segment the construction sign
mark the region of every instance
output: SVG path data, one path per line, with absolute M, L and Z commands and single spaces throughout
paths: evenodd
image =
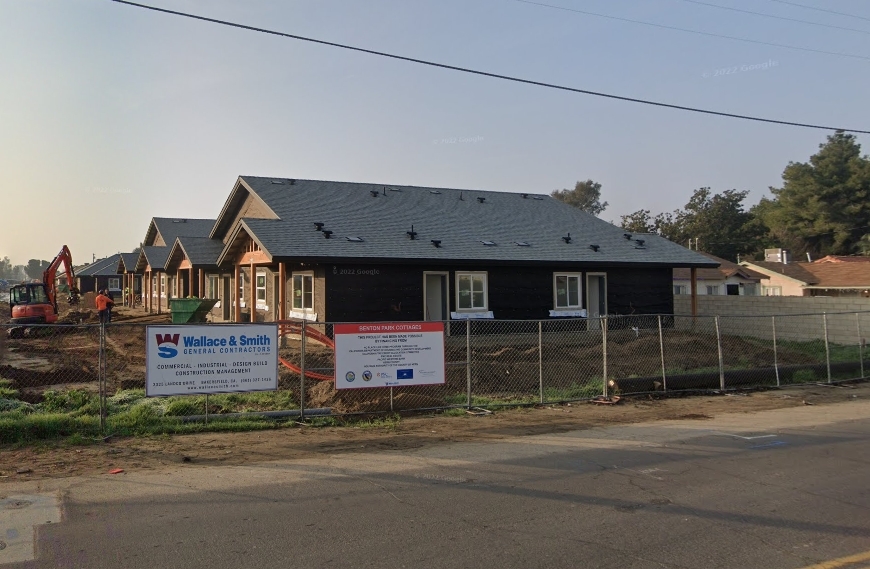
M 147 326 L 146 331 L 146 396 L 156 396 L 276 390 L 278 385 L 278 325 L 251 324 L 247 325 L 181 325 Z
M 335 389 L 345 389 L 440 384 L 445 384 L 444 327 L 443 322 L 405 322 L 399 323 L 338 324 L 334 327 L 335 349 Z

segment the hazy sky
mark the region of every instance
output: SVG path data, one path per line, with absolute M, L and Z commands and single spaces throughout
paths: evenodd
M 655 213 L 682 207 L 696 187 L 750 189 L 752 204 L 778 183 L 788 161 L 805 161 L 825 138 L 826 132 L 698 115 L 505 82 L 151 12 L 105 0 L 0 0 L 0 172 L 3 176 L 0 254 L 21 265 L 31 258 L 50 258 L 66 243 L 76 263 L 135 248 L 144 237 L 150 217 L 216 217 L 239 174 L 546 193 L 589 177 L 602 183 L 606 221 L 644 207 Z M 141 0 L 148 4 L 378 50 L 574 87 L 772 118 L 870 130 L 870 59 L 825 55 L 672 31 L 507 0 Z M 720 5 L 867 31 L 863 34 L 716 9 L 683 0 L 541 0 L 549 4 L 714 33 L 870 57 L 870 5 L 861 0 L 802 0 L 798 3 L 859 15 L 866 19 L 842 17 L 767 0 L 709 0 Z M 713 77 L 717 69 L 735 67 L 738 72 Z M 869 152 L 868 135 L 858 138 Z

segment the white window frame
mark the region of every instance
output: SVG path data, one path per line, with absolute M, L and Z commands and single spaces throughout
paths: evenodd
M 455 278 L 456 313 L 486 312 L 489 311 L 488 298 L 488 273 L 485 271 L 456 271 Z M 460 287 L 459 285 L 460 279 L 465 276 L 471 277 L 471 308 L 462 308 L 460 304 Z M 477 277 L 482 277 L 483 283 L 483 291 L 484 307 L 475 307 L 473 302 L 474 292 L 474 279 Z
M 705 285 L 705 287 L 706 295 L 715 296 L 721 295 L 721 285 Z M 711 290 L 713 291 L 715 292 L 711 292 Z
M 291 273 L 289 302 L 290 304 L 289 313 L 293 318 L 295 313 L 306 319 L 315 313 L 315 282 L 314 271 L 296 271 Z M 296 291 L 296 277 L 302 277 L 302 288 L 300 296 L 300 308 L 295 307 Z M 306 308 L 305 303 L 306 290 L 305 286 L 306 278 L 310 280 L 310 286 L 311 306 Z
M 113 290 L 120 290 L 120 278 L 108 278 L 108 289 Z
M 690 294 L 688 285 L 680 284 L 673 285 L 674 289 L 674 295 L 686 295 Z
M 579 272 L 557 272 L 553 274 L 553 306 L 555 311 L 564 310 L 578 310 L 582 309 L 583 299 L 583 274 Z M 568 300 L 568 304 L 564 306 L 558 306 L 558 295 L 557 282 L 559 277 L 564 277 L 568 280 L 566 286 L 570 286 L 570 279 L 576 279 L 577 285 L 577 304 L 570 304 L 570 293 L 566 289 L 566 297 Z
M 267 296 L 267 289 L 268 275 L 266 269 L 257 269 L 254 276 L 255 295 L 256 309 L 269 311 Z M 261 287 L 259 281 L 262 276 L 263 284 Z M 261 294 L 262 290 L 262 299 L 260 298 Z
M 161 274 L 159 278 L 160 280 L 160 285 L 159 290 L 160 288 L 159 297 L 161 298 L 165 298 L 166 296 L 166 276 L 165 274 Z
M 762 296 L 782 296 L 782 286 L 762 286 Z
M 219 277 L 216 275 L 207 275 L 207 283 L 206 298 L 211 299 L 219 299 L 218 291 L 218 287 Z

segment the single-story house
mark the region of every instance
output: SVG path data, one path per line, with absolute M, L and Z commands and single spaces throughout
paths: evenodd
M 696 283 L 698 295 L 729 295 L 756 296 L 761 294 L 761 281 L 768 279 L 766 275 L 708 253 L 698 252 L 702 255 L 720 264 L 718 268 L 706 268 L 697 270 Z M 684 268 L 675 268 L 673 272 L 674 295 L 687 295 L 691 293 L 691 270 Z
M 133 301 L 136 296 L 142 294 L 142 276 L 135 273 L 136 264 L 138 260 L 140 252 L 138 248 L 129 253 L 121 253 L 119 262 L 117 268 L 117 273 L 121 275 L 123 279 L 123 288 L 129 292 L 124 300 L 124 304 L 128 306 L 133 306 Z
M 762 294 L 768 296 L 816 296 L 839 297 L 870 297 L 870 262 L 835 262 L 819 260 L 815 262 L 786 263 L 770 261 L 740 262 L 744 266 L 768 276 L 768 281 L 762 288 Z
M 470 319 L 538 319 L 616 314 L 665 314 L 673 312 L 673 269 L 714 269 L 720 263 L 656 235 L 635 235 L 546 195 L 423 187 L 240 176 L 206 237 L 221 244 L 214 274 L 204 272 L 203 279 L 213 276 L 221 306 L 212 316 L 227 321 L 270 321 L 291 318 L 322 322 L 445 320 Z M 151 225 L 143 256 L 158 244 L 153 235 L 163 231 L 160 221 Z M 193 263 L 194 256 L 182 239 L 178 249 Z
M 119 253 L 109 257 L 98 260 L 75 272 L 79 293 L 84 294 L 90 292 L 98 292 L 99 290 L 108 289 L 116 296 L 122 294 L 122 276 L 117 273 L 118 266 L 122 255 Z

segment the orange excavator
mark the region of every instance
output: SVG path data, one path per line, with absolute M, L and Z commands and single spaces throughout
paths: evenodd
M 11 323 L 19 325 L 9 330 L 10 337 L 23 337 L 26 329 L 25 325 L 44 324 L 54 324 L 58 318 L 58 307 L 57 303 L 58 287 L 56 280 L 57 271 L 61 264 L 64 264 L 69 291 L 67 301 L 71 306 L 79 303 L 79 292 L 75 285 L 75 278 L 71 255 L 69 248 L 65 244 L 43 273 L 42 282 L 27 283 L 11 287 L 9 293 L 9 300 L 11 316 Z

